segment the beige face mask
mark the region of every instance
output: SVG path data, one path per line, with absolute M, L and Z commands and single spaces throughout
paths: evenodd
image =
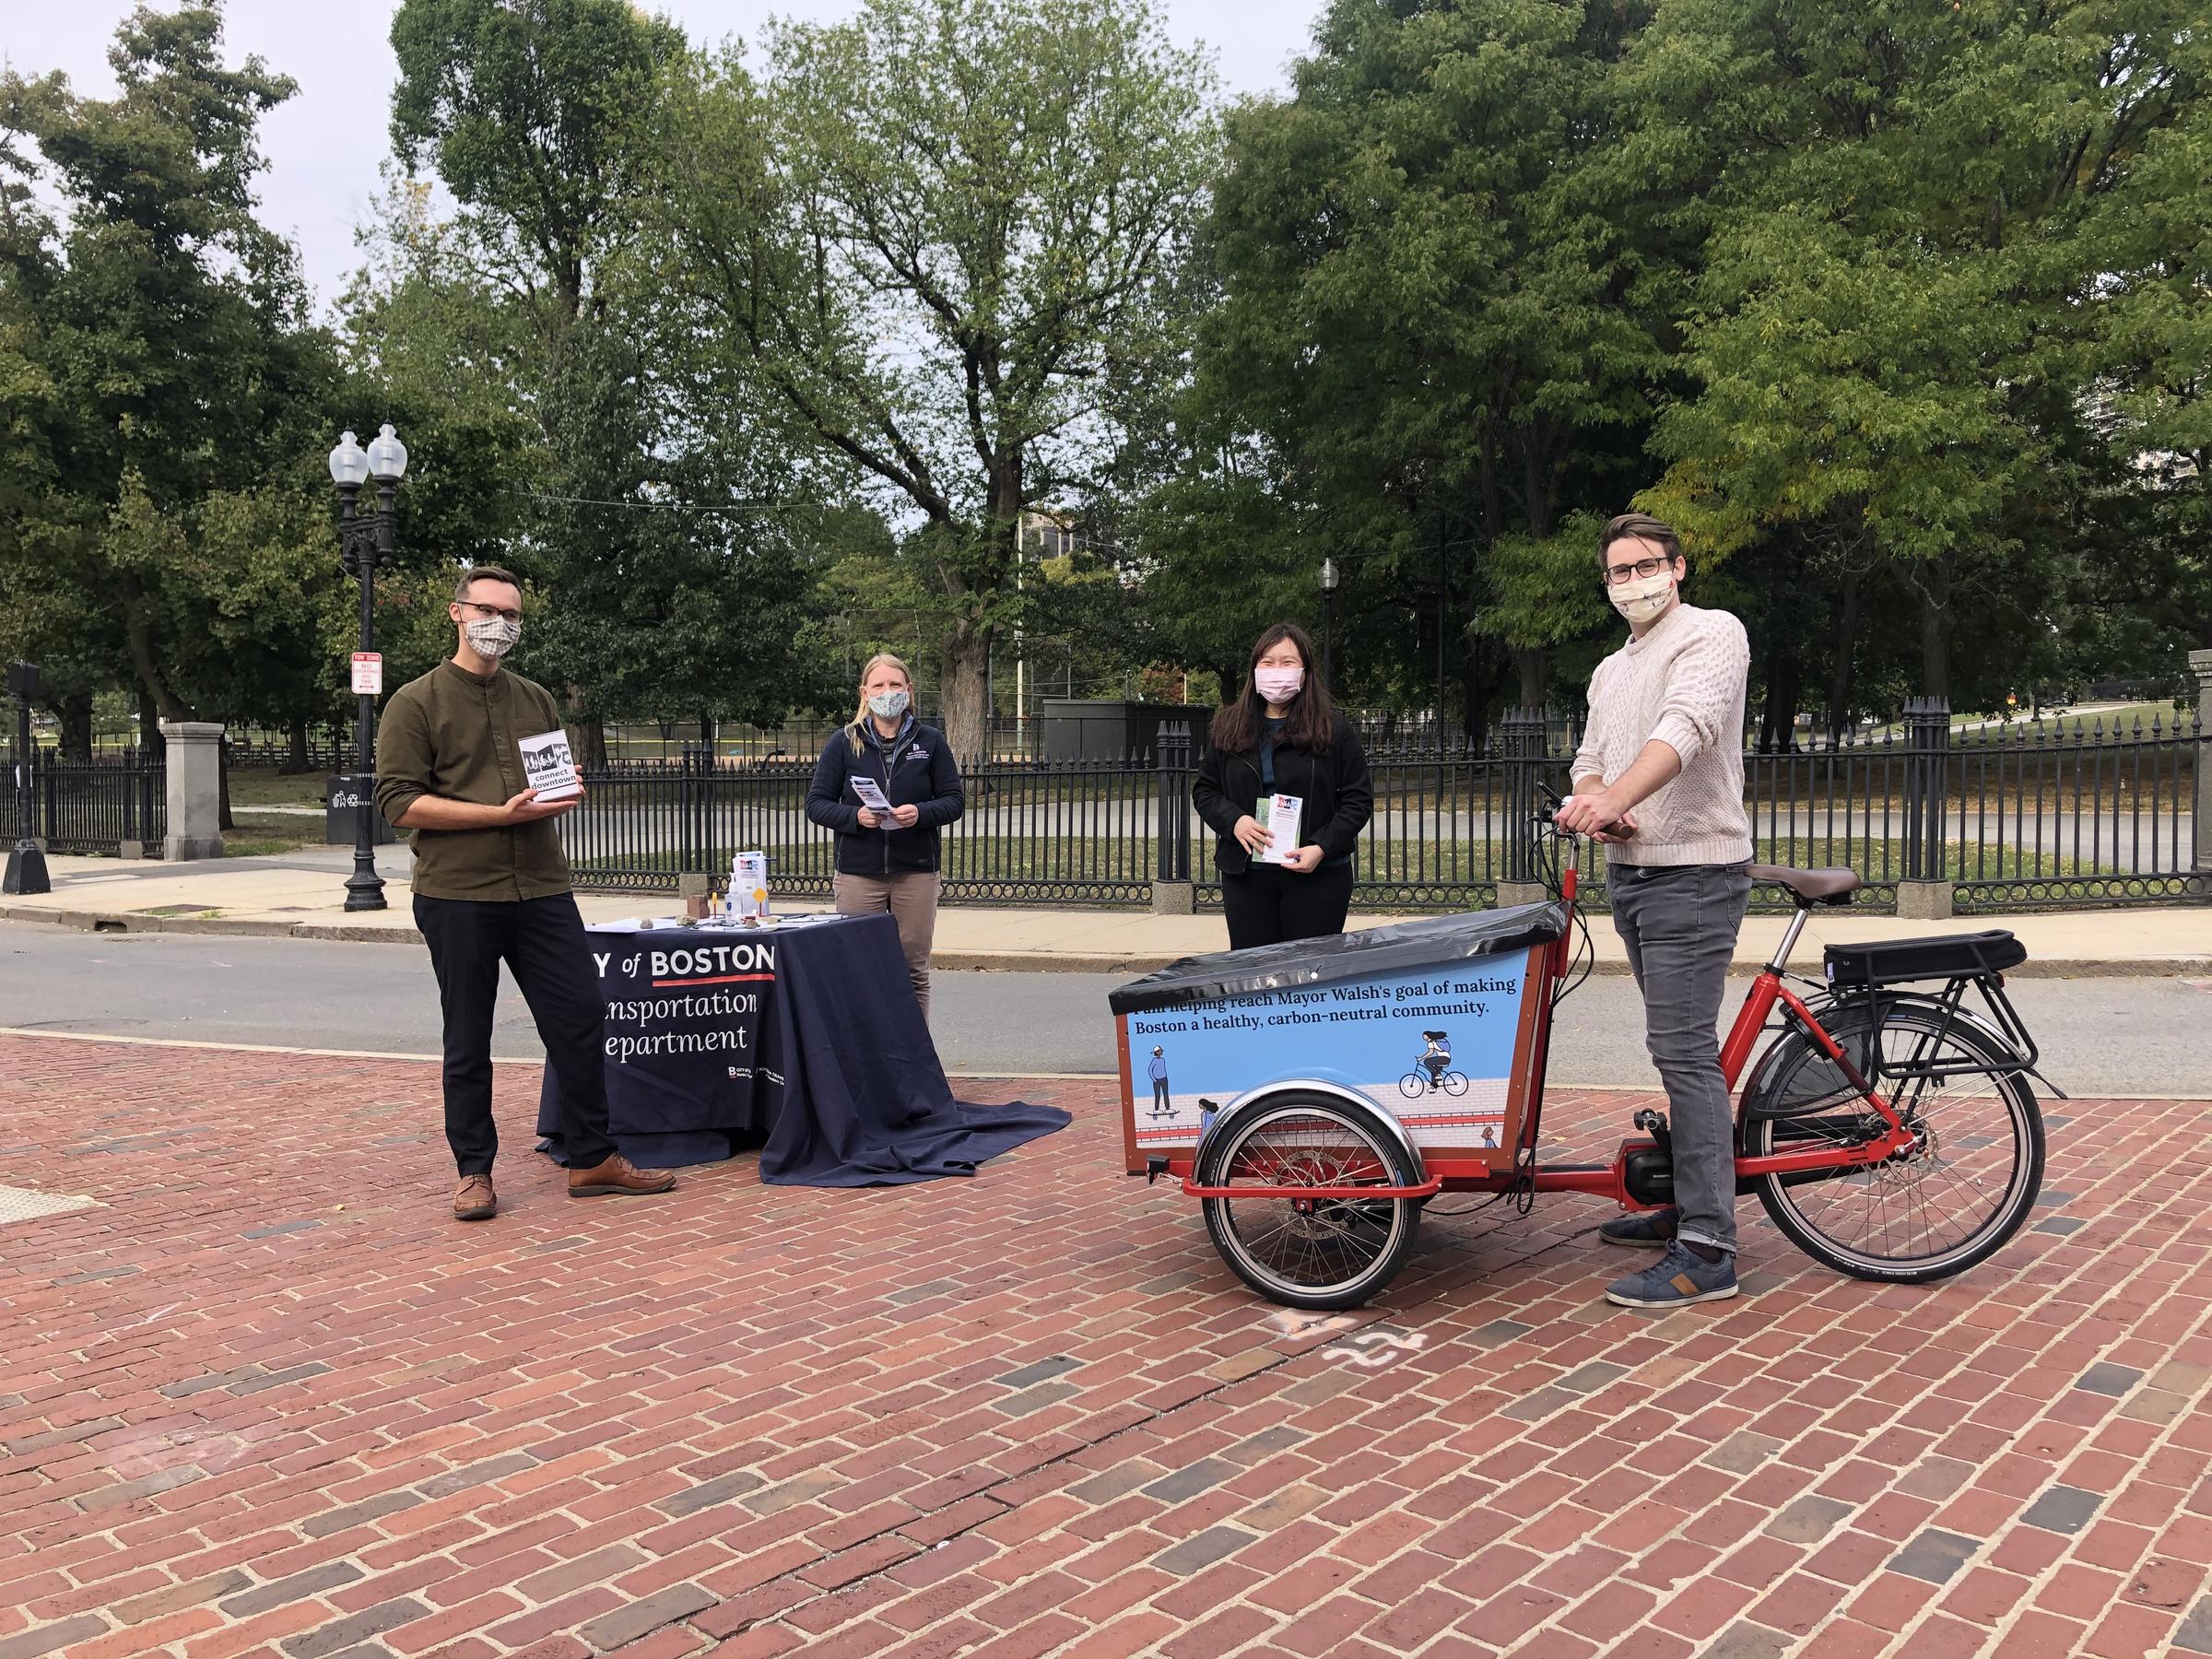
M 1662 571 L 1648 578 L 1637 579 L 1608 588 L 1608 596 L 1615 608 L 1632 624 L 1652 620 L 1661 614 L 1672 601 L 1676 586 L 1672 572 Z

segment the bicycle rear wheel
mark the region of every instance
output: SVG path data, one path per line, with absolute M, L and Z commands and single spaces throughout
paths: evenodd
M 1223 1259 L 1246 1284 L 1278 1304 L 1304 1309 L 1333 1310 L 1358 1307 L 1384 1286 L 1403 1264 L 1418 1226 L 1418 1202 L 1411 1199 L 1235 1197 L 1201 1200 L 1206 1228 Z M 1328 1097 L 1288 1095 L 1240 1113 L 1208 1148 L 1195 1172 L 1199 1185 L 1334 1188 L 1405 1186 L 1418 1183 L 1419 1171 L 1371 1113 Z
M 1754 1187 L 1771 1219 L 1798 1247 L 1837 1271 L 1870 1280 L 1924 1284 L 1975 1266 L 2004 1245 L 2027 1219 L 2041 1187 L 2045 1159 L 2044 1128 L 2034 1094 L 2011 1055 L 1977 1029 L 1923 1006 L 1893 1004 L 1882 1009 L 1878 1050 L 1888 1075 L 1873 1081 L 1918 1139 L 1915 1147 L 1882 1164 L 1848 1171 L 1761 1177 Z M 1747 1100 L 1740 1143 L 1747 1156 L 1859 1145 L 1887 1127 L 1818 1046 L 1798 1036 L 1795 1054 L 1784 1054 Z M 1822 1022 L 1863 1073 L 1869 1072 L 1875 1016 L 1869 1007 L 1842 1007 L 1822 1013 Z

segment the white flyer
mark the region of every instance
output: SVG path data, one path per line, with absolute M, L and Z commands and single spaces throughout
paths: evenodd
M 582 794 L 582 786 L 572 760 L 567 735 L 561 730 L 521 738 L 518 744 L 527 783 L 535 790 L 539 801 L 558 801 Z
M 854 792 L 864 806 L 888 822 L 894 809 L 882 788 L 874 779 L 854 773 L 850 780 Z
M 1257 857 L 1256 862 L 1281 865 L 1299 849 L 1303 797 L 1279 794 L 1259 798 L 1253 815 L 1261 826 L 1271 832 L 1272 841 Z

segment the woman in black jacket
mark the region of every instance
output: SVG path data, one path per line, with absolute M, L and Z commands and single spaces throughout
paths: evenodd
M 1342 933 L 1353 888 L 1353 846 L 1373 812 L 1370 771 L 1355 730 L 1336 710 L 1312 665 L 1312 641 L 1297 625 L 1280 622 L 1262 634 L 1253 650 L 1251 673 L 1241 696 L 1217 712 L 1194 793 L 1195 810 L 1220 838 L 1217 851 L 1231 949 Z M 1278 794 L 1300 797 L 1299 845 L 1285 852 L 1279 864 L 1258 859 L 1274 840 L 1254 811 L 1260 799 Z
M 879 653 L 865 665 L 856 719 L 831 737 L 818 759 L 805 806 L 809 820 L 835 831 L 833 890 L 839 914 L 891 913 L 897 924 L 912 986 L 926 1019 L 930 999 L 930 963 L 939 886 L 940 829 L 960 818 L 964 806 L 962 780 L 943 733 L 913 719 L 911 675 L 898 656 Z M 854 787 L 854 778 L 872 779 L 891 810 L 882 817 L 867 806 Z

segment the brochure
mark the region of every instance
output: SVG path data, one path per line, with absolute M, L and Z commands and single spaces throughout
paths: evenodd
M 864 805 L 885 822 L 878 827 L 889 827 L 889 820 L 893 808 L 882 788 L 874 779 L 861 775 L 853 775 L 850 780 L 854 792 Z
M 559 801 L 582 793 L 565 731 L 556 731 L 521 738 L 518 744 L 527 783 L 536 790 L 539 801 Z
M 1255 806 L 1254 817 L 1261 826 L 1271 832 L 1271 844 L 1257 856 L 1256 862 L 1281 865 L 1299 849 L 1303 797 L 1277 794 L 1261 797 Z

